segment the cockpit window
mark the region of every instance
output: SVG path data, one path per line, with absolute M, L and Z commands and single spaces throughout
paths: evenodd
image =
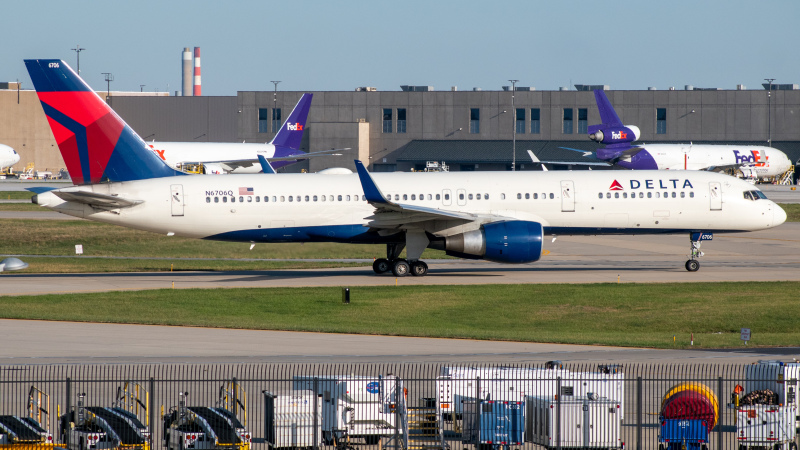
M 745 199 L 751 200 L 756 201 L 754 200 L 767 199 L 766 195 L 762 192 L 763 191 L 758 190 L 754 190 L 750 191 L 745 191 L 743 194 Z

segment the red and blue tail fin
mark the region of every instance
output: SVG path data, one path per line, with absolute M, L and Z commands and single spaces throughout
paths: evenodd
M 300 148 L 305 127 L 313 95 L 310 93 L 304 93 L 275 136 L 271 143 L 277 148 L 280 147 L 296 150 Z
M 63 60 L 24 60 L 53 133 L 73 182 L 77 185 L 94 184 L 108 181 L 115 182 L 157 178 L 185 174 L 169 167 L 149 149 L 145 143 Z

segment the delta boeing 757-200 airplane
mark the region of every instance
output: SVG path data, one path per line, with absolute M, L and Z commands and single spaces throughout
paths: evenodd
M 731 169 L 740 170 L 745 177 L 758 179 L 778 177 L 791 168 L 791 163 L 786 154 L 774 148 L 762 146 L 744 145 L 645 144 L 635 145 L 630 144 L 638 140 L 641 134 L 638 127 L 631 125 L 623 125 L 603 90 L 595 90 L 594 95 L 603 124 L 588 126 L 589 139 L 607 146 L 596 151 L 596 158 L 625 168 L 637 170 L 697 170 L 720 171 Z
M 720 173 L 686 171 L 677 173 L 660 171 L 396 173 L 371 174 L 356 160 L 357 174 L 247 174 L 218 177 L 188 176 L 169 167 L 150 150 L 145 142 L 61 60 L 26 60 L 25 62 L 75 186 L 53 190 L 37 189 L 33 202 L 68 215 L 169 235 L 250 243 L 291 242 L 329 242 L 387 244 L 387 257 L 376 260 L 372 268 L 378 273 L 391 271 L 397 276 L 427 274 L 428 266 L 419 259 L 426 248 L 444 249 L 449 255 L 507 263 L 527 263 L 541 259 L 544 235 L 655 234 L 688 234 L 691 256 L 685 265 L 690 272 L 698 269 L 699 244 L 717 233 L 763 230 L 782 224 L 787 217 L 783 210 L 748 183 Z M 408 257 L 399 258 L 404 247 Z

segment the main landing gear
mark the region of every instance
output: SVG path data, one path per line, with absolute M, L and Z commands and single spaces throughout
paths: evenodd
M 418 259 L 404 259 L 398 257 L 405 247 L 405 244 L 387 244 L 387 258 L 379 258 L 374 261 L 373 266 L 373 271 L 377 274 L 382 274 L 391 271 L 394 276 L 399 277 L 403 277 L 410 274 L 414 276 L 425 276 L 428 272 L 428 265 L 424 262 Z M 412 255 L 413 251 L 410 248 L 407 254 Z
M 690 235 L 690 243 L 691 247 L 690 254 L 690 259 L 686 261 L 685 265 L 686 271 L 695 272 L 699 270 L 700 265 L 697 259 L 705 254 L 700 251 L 701 242 L 705 240 L 712 240 L 713 236 L 713 233 L 693 232 Z

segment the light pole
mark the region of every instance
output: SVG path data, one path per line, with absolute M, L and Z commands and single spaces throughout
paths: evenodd
M 106 102 L 109 103 L 110 97 L 110 82 L 114 80 L 113 74 L 111 73 L 101 73 L 105 76 L 105 80 L 107 83 L 107 95 Z
M 516 153 L 515 149 L 516 133 L 516 123 L 517 121 L 515 105 L 515 83 L 519 81 L 515 79 L 508 80 L 512 83 L 512 92 L 511 96 L 512 102 L 512 123 L 513 127 L 512 140 L 512 163 L 511 170 L 515 172 L 515 167 Z
M 769 85 L 768 92 L 768 146 L 772 147 L 771 146 L 771 92 L 772 82 L 776 79 L 772 78 L 766 78 L 763 80 L 768 81 Z
M 281 81 L 279 80 L 277 81 L 271 81 L 274 85 L 273 105 L 272 118 L 272 131 L 277 133 L 276 125 L 275 124 L 276 118 L 276 114 L 277 92 L 277 86 Z
M 71 49 L 71 50 L 76 52 L 77 56 L 77 72 L 79 76 L 80 74 L 80 60 L 79 56 L 81 51 L 85 50 L 85 48 L 82 48 L 78 45 L 76 45 L 76 48 Z
M 147 85 L 141 84 L 140 85 L 140 92 L 143 92 L 143 87 Z

